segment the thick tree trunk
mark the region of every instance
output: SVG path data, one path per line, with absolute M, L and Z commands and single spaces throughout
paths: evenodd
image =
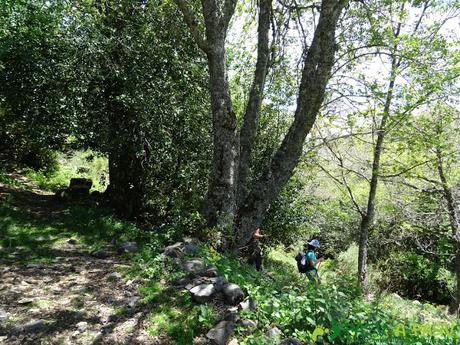
M 236 249 L 246 244 L 254 231 L 261 223 L 270 204 L 276 199 L 281 189 L 292 175 L 302 153 L 303 144 L 315 121 L 324 97 L 325 90 L 334 61 L 335 48 L 335 32 L 338 19 L 347 1 L 323 0 L 320 15 L 311 46 L 308 50 L 305 58 L 294 121 L 282 143 L 272 159 L 271 163 L 262 176 L 256 183 L 245 199 L 238 213 L 237 224 L 237 236 L 234 245 Z
M 216 2 L 203 0 L 203 11 L 206 27 L 206 52 L 208 61 L 213 123 L 213 164 L 204 213 L 209 226 L 218 226 L 223 233 L 223 247 L 227 247 L 227 240 L 233 228 L 236 211 L 236 195 L 239 146 L 239 136 L 236 116 L 234 112 L 229 92 L 229 85 L 227 76 L 225 43 L 228 24 L 234 10 L 234 4 L 228 1 L 223 14 L 217 7 Z
M 238 178 L 237 205 L 239 209 L 248 193 L 248 176 L 250 171 L 251 155 L 254 142 L 259 124 L 260 112 L 263 96 L 263 92 L 268 68 L 269 56 L 269 34 L 271 15 L 272 0 L 260 0 L 258 31 L 258 49 L 256 66 L 253 83 L 251 89 L 245 113 L 243 126 L 240 135 L 240 150 Z

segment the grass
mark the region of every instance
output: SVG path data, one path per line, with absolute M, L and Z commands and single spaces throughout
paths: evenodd
M 372 302 L 364 302 L 355 283 L 356 248 L 351 248 L 340 255 L 337 261 L 327 260 L 321 268 L 323 280 L 319 288 L 312 286 L 305 277 L 297 272 L 293 251 L 286 253 L 283 248 L 273 248 L 267 252 L 265 266 L 272 276 L 258 272 L 239 258 L 229 254 L 223 255 L 206 245 L 201 245 L 200 254 L 208 264 L 216 266 L 228 280 L 241 286 L 249 296 L 255 300 L 259 307 L 256 311 L 243 312 L 242 317 L 257 321 L 258 325 L 250 334 L 239 327 L 235 333 L 241 345 L 269 344 L 273 341 L 264 335 L 273 325 L 281 329 L 285 337 L 290 336 L 311 344 L 352 345 L 356 344 L 377 345 L 389 344 L 396 345 L 457 345 L 460 339 L 460 324 L 446 313 L 446 308 L 407 300 L 392 294 L 379 294 Z M 144 303 L 150 310 L 148 332 L 152 335 L 166 338 L 176 344 L 191 344 L 197 336 L 204 333 L 221 319 L 212 305 L 197 305 L 191 301 L 189 293 L 184 290 L 170 287 L 167 283 L 183 275 L 180 269 L 161 255 L 162 247 L 174 237 L 174 231 L 156 232 L 144 231 L 132 223 L 121 221 L 112 216 L 109 210 L 70 204 L 55 217 L 37 217 L 26 210 L 13 207 L 8 201 L 0 205 L 0 258 L 28 263 L 41 263 L 52 262 L 59 253 L 59 244 L 71 238 L 90 250 L 98 248 L 113 239 L 138 241 L 141 250 L 129 259 L 132 266 L 123 268 L 128 276 L 147 279 L 148 283 L 141 288 Z M 74 299 L 71 303 L 76 310 L 83 307 L 82 300 Z M 323 337 L 313 338 L 319 329 L 324 331 Z M 124 314 L 126 310 L 120 309 L 117 314 Z
M 90 150 L 84 151 L 74 151 L 67 153 L 58 153 L 56 168 L 48 173 L 40 171 L 28 170 L 26 176 L 36 183 L 42 189 L 54 192 L 69 185 L 70 179 L 75 177 L 88 178 L 92 180 L 93 184 L 92 190 L 104 191 L 108 183 L 108 162 L 107 158 Z

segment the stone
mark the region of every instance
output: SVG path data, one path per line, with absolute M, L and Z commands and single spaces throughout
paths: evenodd
M 266 336 L 270 338 L 280 338 L 282 334 L 282 331 L 275 326 L 276 327 L 273 327 L 266 332 Z
M 67 244 L 68 243 L 72 245 L 76 245 L 78 243 L 77 240 L 76 240 L 72 238 L 71 238 L 67 240 Z
M 281 345 L 302 345 L 302 342 L 294 338 L 288 338 L 283 340 L 278 344 Z
M 179 258 L 179 259 L 183 258 L 184 254 L 182 251 L 183 244 L 182 242 L 178 242 L 174 244 L 166 247 L 164 250 L 164 255 L 173 258 Z
M 230 321 L 235 323 L 239 321 L 240 321 L 240 317 L 237 311 L 232 311 L 228 310 L 225 315 L 224 318 L 225 321 Z
M 192 299 L 197 302 L 200 303 L 204 303 L 210 300 L 216 291 L 215 286 L 212 284 L 200 284 L 190 289 L 190 293 L 192 294 Z
M 242 326 L 244 328 L 248 328 L 250 329 L 257 328 L 258 323 L 255 321 L 247 319 L 240 319 L 238 322 L 238 324 Z
M 108 257 L 109 256 L 108 252 L 102 249 L 100 250 L 98 250 L 91 253 L 90 255 L 96 258 L 103 259 Z
M 18 300 L 17 299 L 17 303 L 23 305 L 32 303 L 35 300 L 32 298 L 22 298 Z
M 78 323 L 77 322 L 76 326 L 79 331 L 82 332 L 86 331 L 88 327 L 88 323 L 84 321 L 82 321 Z
M 137 243 L 133 242 L 129 242 L 127 241 L 122 244 L 120 248 L 120 251 L 126 253 L 134 253 L 138 251 L 139 249 Z
M 241 311 L 256 310 L 257 308 L 257 302 L 251 298 L 249 298 L 239 303 L 239 308 Z
M 27 263 L 26 268 L 44 269 L 45 267 L 43 265 L 39 264 L 28 264 Z
M 221 274 L 220 273 L 217 268 L 218 267 L 213 266 L 209 266 L 195 273 L 195 275 L 203 277 L 217 277 Z
M 205 268 L 205 264 L 203 260 L 200 258 L 192 258 L 183 265 L 183 270 L 188 273 L 195 273 Z
M 9 319 L 9 315 L 5 312 L 1 310 L 0 311 L 0 324 L 4 322 L 7 322 Z
M 33 321 L 26 324 L 23 327 L 24 332 L 29 333 L 34 333 L 42 331 L 45 327 L 45 322 L 42 320 L 36 320 L 38 321 Z
M 187 277 L 182 277 L 172 282 L 173 285 L 178 286 L 182 286 L 184 287 L 191 283 L 191 279 Z
M 189 243 L 184 246 L 183 251 L 186 255 L 192 255 L 198 253 L 199 249 L 197 245 L 193 243 Z
M 111 273 L 106 276 L 109 281 L 116 281 L 122 279 L 122 277 L 120 273 L 116 272 L 113 272 Z
M 237 339 L 235 338 L 233 338 L 233 340 L 232 338 L 228 344 L 229 345 L 239 345 L 239 343 Z
M 236 284 L 232 283 L 228 283 L 223 286 L 223 294 L 224 292 L 226 302 L 231 305 L 235 305 L 242 301 L 243 300 L 245 296 L 243 290 Z
M 221 321 L 213 328 L 206 334 L 206 337 L 211 340 L 214 344 L 219 345 L 227 345 L 234 331 L 234 323 L 230 321 Z
M 208 278 L 208 281 L 214 284 L 216 291 L 218 292 L 222 291 L 224 286 L 228 283 L 226 279 L 224 277 L 220 276 L 218 277 Z
M 70 183 L 68 189 L 70 192 L 72 196 L 88 196 L 93 183 L 91 179 L 81 178 L 71 178 Z

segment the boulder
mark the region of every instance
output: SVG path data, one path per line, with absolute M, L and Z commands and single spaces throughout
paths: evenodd
M 193 258 L 183 264 L 183 270 L 187 273 L 195 273 L 205 268 L 205 264 L 203 260 L 200 258 Z
M 195 301 L 199 303 L 205 303 L 210 300 L 216 291 L 214 284 L 200 284 L 190 289 L 190 293 L 192 294 L 192 299 Z
M 120 247 L 120 251 L 124 253 L 134 253 L 138 251 L 139 249 L 137 243 L 133 242 L 125 241 Z
M 208 281 L 214 285 L 217 292 L 218 292 L 222 291 L 224 286 L 228 283 L 226 279 L 224 277 L 220 276 L 218 277 L 208 278 Z
M 226 302 L 231 305 L 235 305 L 242 301 L 245 298 L 244 293 L 242 289 L 236 284 L 232 283 L 227 284 L 223 286 L 223 291 L 225 298 Z
M 183 244 L 182 242 L 178 242 L 174 244 L 166 247 L 164 250 L 164 255 L 173 258 L 179 258 L 179 259 L 183 258 L 184 255 L 182 251 Z
M 103 259 L 108 257 L 109 256 L 108 252 L 102 249 L 100 250 L 98 250 L 91 253 L 90 255 L 96 258 Z
M 227 345 L 234 331 L 234 322 L 230 321 L 221 321 L 213 328 L 206 334 L 206 337 L 211 340 L 213 344 L 220 345 Z
M 282 333 L 282 331 L 275 326 L 275 327 L 270 328 L 266 333 L 266 336 L 273 339 L 277 339 L 281 337 Z
M 237 324 L 244 328 L 248 329 L 252 329 L 257 328 L 258 323 L 255 321 L 247 319 L 240 319 Z
M 24 332 L 29 334 L 32 333 L 36 333 L 42 331 L 45 327 L 45 322 L 42 320 L 36 320 L 38 321 L 33 321 L 26 324 L 22 326 L 22 328 L 24 331 Z
M 239 303 L 239 308 L 241 311 L 256 310 L 257 308 L 257 302 L 251 298 L 249 298 Z
M 189 243 L 184 246 L 183 251 L 186 255 L 193 255 L 197 253 L 198 253 L 199 249 L 197 245 L 196 244 L 192 242 L 193 243 Z
M 220 276 L 220 273 L 218 269 L 214 266 L 209 266 L 195 273 L 196 276 L 207 277 L 216 277 Z

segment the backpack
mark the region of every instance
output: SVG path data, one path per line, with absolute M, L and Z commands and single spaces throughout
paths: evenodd
M 296 255 L 295 259 L 297 263 L 297 267 L 299 272 L 302 273 L 306 273 L 311 270 L 315 268 L 313 267 L 311 267 L 310 263 L 307 258 L 307 253 L 301 252 L 300 252 Z

